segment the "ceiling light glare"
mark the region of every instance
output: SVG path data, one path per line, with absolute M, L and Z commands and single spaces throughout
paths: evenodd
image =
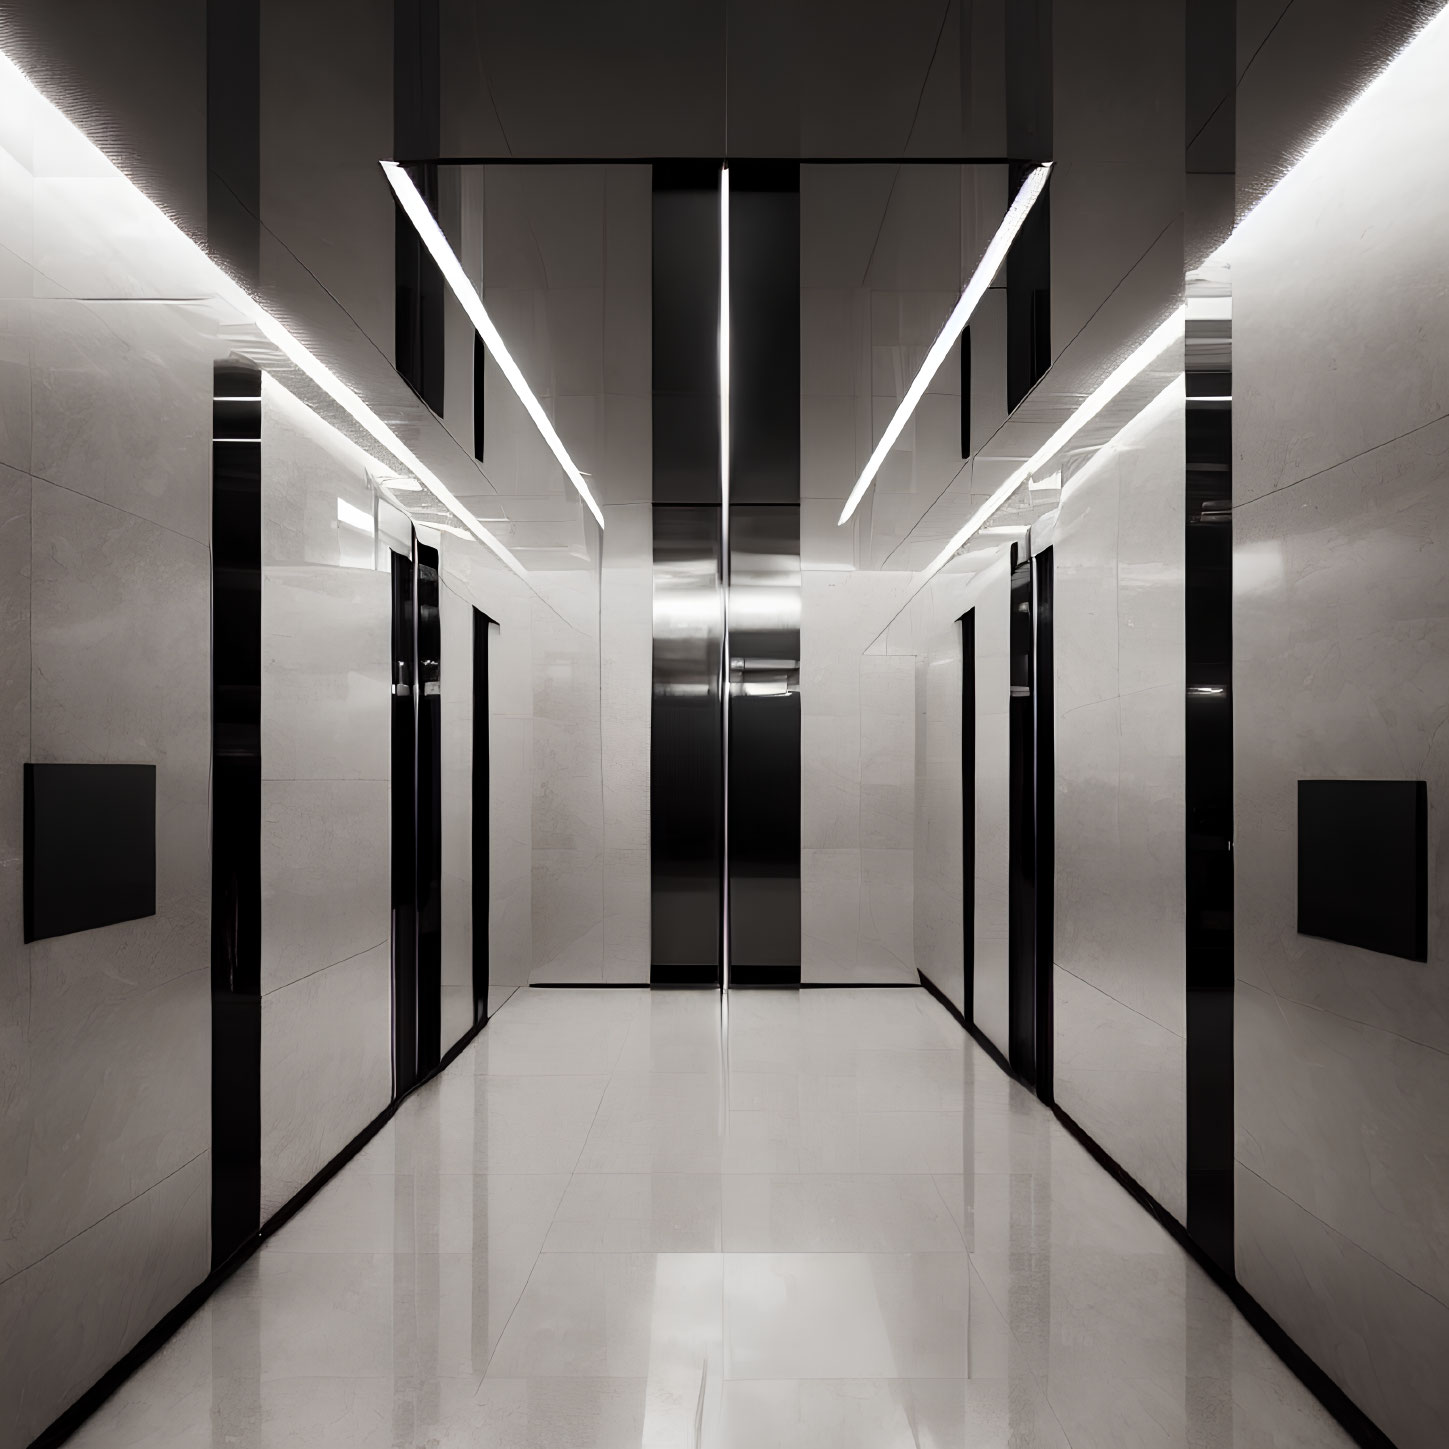
M 1376 99 L 1390 87 L 1408 82 L 1407 89 L 1416 94 L 1442 87 L 1443 55 L 1433 59 L 1428 74 L 1420 73 L 1416 78 L 1411 60 L 1431 61 L 1425 47 L 1449 45 L 1449 6 L 1445 6 L 1423 25 L 1304 150 L 1295 162 L 1279 179 L 1238 221 L 1233 231 L 1210 260 L 1230 260 L 1234 243 L 1275 196 L 1334 140 L 1341 137 L 1348 123 L 1357 117 L 1367 102 Z M 1386 142 L 1379 136 L 1374 143 L 1398 145 L 1398 141 Z
M 375 523 L 371 514 L 340 497 L 337 501 L 337 516 L 339 522 L 371 536 L 375 535 Z
M 838 521 L 840 527 L 851 518 L 929 386 L 1008 255 L 1008 250 L 1046 186 L 1052 163 L 1043 163 L 1027 175 L 956 305 L 936 339 L 846 501 Z
M 924 571 L 922 584 L 939 571 L 973 535 L 979 532 L 995 512 L 1039 469 L 1048 463 L 1133 380 L 1184 334 L 1185 307 L 1179 306 L 1107 377 L 1033 455 L 1002 483 Z
M 385 161 L 380 163 L 394 194 L 476 330 L 530 416 L 543 439 L 602 530 L 605 519 L 581 472 L 571 459 L 548 416 L 512 356 L 431 211 L 405 170 L 395 162 Z
M 521 578 L 527 578 L 523 566 L 493 535 L 479 525 L 440 481 L 373 411 L 223 269 L 90 141 L 89 137 L 41 92 L 10 57 L 0 52 L 0 91 L 12 86 L 24 99 L 61 125 L 104 173 L 125 182 L 150 213 L 157 233 L 179 241 L 186 250 L 200 258 L 212 279 L 216 296 L 246 318 L 297 367 L 334 400 L 450 510 L 465 522 L 471 535 L 487 547 Z

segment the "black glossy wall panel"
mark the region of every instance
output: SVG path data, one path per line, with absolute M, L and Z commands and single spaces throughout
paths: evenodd
M 730 916 L 729 980 L 732 985 L 799 983 L 801 963 L 801 764 L 799 508 L 776 504 L 731 507 L 729 813 L 728 859 Z
M 404 1093 L 418 1080 L 419 1072 L 417 981 L 416 830 L 416 722 L 413 696 L 416 682 L 414 569 L 411 557 L 395 552 L 391 554 L 392 608 L 391 833 L 391 863 L 394 1056 L 394 1096 Z
M 1428 905 L 1427 786 L 1424 781 L 1304 780 L 1298 781 L 1298 932 L 1420 962 L 1428 960 Z
M 1054 615 L 1054 552 L 1047 547 L 1032 559 L 1034 598 L 1034 646 L 1032 676 L 1032 699 L 1035 742 L 1034 806 L 1035 810 L 1034 927 L 1036 1050 L 1036 1085 L 1038 1097 L 1049 1105 L 1054 1099 L 1054 956 L 1055 892 Z
M 974 1018 L 976 827 L 976 662 L 975 613 L 974 608 L 959 619 L 962 664 L 961 695 L 962 855 L 963 987 L 964 1017 L 971 1022 Z
M 416 694 L 415 874 L 418 1071 L 424 1075 L 437 1065 L 441 1052 L 441 857 L 441 647 L 439 558 L 437 549 L 415 542 Z
M 491 816 L 489 630 L 498 626 L 475 608 L 473 612 L 472 804 L 471 819 L 471 860 L 472 976 L 475 1022 L 487 1020 L 490 967 L 489 942 L 490 906 L 490 824 Z
M 651 980 L 657 984 L 704 984 L 718 982 L 722 957 L 723 843 L 722 595 L 719 556 L 720 520 L 718 507 L 655 506 L 653 513 L 654 617 L 650 782 L 651 910 Z
M 716 162 L 655 163 L 653 170 L 652 223 L 652 413 L 653 503 L 715 505 L 720 502 L 719 381 L 718 342 L 720 282 L 720 166 Z
M 26 764 L 24 768 L 24 938 L 26 942 L 83 931 L 154 915 L 156 891 L 156 767 L 152 764 Z
M 1231 394 L 1231 381 L 1221 370 L 1231 344 L 1225 330 L 1193 319 L 1187 325 L 1185 600 L 1185 859 L 1187 1228 L 1194 1241 L 1226 1274 L 1234 1271 L 1233 1228 L 1234 1119 L 1233 1102 L 1234 884 L 1233 876 L 1232 531 L 1231 526 L 1232 404 L 1199 400 Z
M 1008 856 L 1008 1037 L 1010 1066 L 1026 1081 L 1035 1084 L 1037 1064 L 1036 873 L 1035 745 L 1032 690 L 1033 664 L 1032 565 L 1029 558 L 1016 562 L 1015 544 L 1010 589 L 1009 805 Z
M 212 475 L 212 871 L 211 970 L 212 992 L 212 1263 L 218 1267 L 254 1237 L 260 1225 L 261 881 L 260 875 L 261 779 L 260 734 L 261 654 L 261 376 L 255 368 L 239 364 L 215 367 Z
M 800 207 L 798 162 L 756 162 L 735 163 L 730 170 L 731 428 L 730 496 L 732 504 L 800 504 Z M 798 557 L 798 524 L 795 548 Z

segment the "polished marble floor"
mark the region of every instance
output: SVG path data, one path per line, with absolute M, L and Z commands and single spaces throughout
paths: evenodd
M 1330 1449 L 1350 1442 L 1196 1267 L 1033 1099 L 1000 1072 L 919 989 L 732 993 L 726 1011 L 711 992 L 520 990 L 443 1077 L 412 1097 L 385 1131 L 226 1285 L 72 1440 L 89 1449 L 693 1449 L 1168 1449 Z

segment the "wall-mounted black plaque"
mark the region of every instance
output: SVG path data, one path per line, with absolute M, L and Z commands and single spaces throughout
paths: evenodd
M 1423 781 L 1299 780 L 1298 807 L 1298 932 L 1417 961 L 1427 961 L 1427 787 Z
M 155 914 L 156 848 L 156 766 L 127 764 L 25 764 L 24 771 L 24 938 L 27 942 L 87 930 Z

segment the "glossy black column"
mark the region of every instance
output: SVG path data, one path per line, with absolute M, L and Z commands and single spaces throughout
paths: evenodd
M 729 540 L 729 769 L 728 773 L 729 981 L 732 985 L 798 985 L 801 971 L 801 703 L 799 691 L 800 617 L 800 225 L 799 164 L 792 161 L 733 162 L 730 169 L 730 422 L 731 444 Z
M 218 364 L 214 374 L 212 481 L 213 614 L 212 619 L 212 921 L 211 944 L 212 1018 L 212 1266 L 218 1267 L 254 1240 L 260 1225 L 261 883 L 261 766 L 260 743 L 261 653 L 261 376 L 254 367 Z
M 423 1075 L 437 1066 L 441 1052 L 441 706 L 442 702 L 439 556 L 437 549 L 415 542 L 416 702 L 416 830 L 415 887 L 417 936 L 418 1070 Z
M 653 649 L 650 784 L 651 872 L 651 981 L 657 985 L 716 985 L 720 980 L 723 926 L 723 569 L 721 551 L 720 388 L 717 347 L 720 292 L 720 169 L 717 162 L 655 163 L 652 204 L 652 369 Z
M 962 882 L 963 958 L 963 1014 L 966 1021 L 974 1021 L 974 932 L 976 912 L 975 887 L 976 853 L 976 780 L 977 730 L 975 609 L 960 617 L 961 679 Z
M 1035 744 L 1034 804 L 1035 808 L 1034 930 L 1035 986 L 1036 1086 L 1038 1098 L 1049 1104 L 1054 1101 L 1054 893 L 1055 871 L 1054 643 L 1054 553 L 1048 546 L 1032 559 L 1034 598 L 1034 642 L 1032 680 L 1032 701 Z
M 1010 1066 L 1023 1080 L 1035 1084 L 1037 1067 L 1037 1025 L 1035 731 L 1032 692 L 1033 668 L 1033 608 L 1032 564 L 1029 557 L 1017 561 L 1017 546 L 1013 544 L 1010 589 L 1009 810 L 1008 855 L 1008 1033 Z
M 438 211 L 439 181 L 436 161 L 441 149 L 440 75 L 441 71 L 439 0 L 394 0 L 394 156 L 409 163 L 406 171 L 435 215 Z M 444 408 L 445 284 L 438 268 L 422 244 L 410 220 L 397 205 L 395 228 L 396 310 L 394 362 L 399 373 L 431 409 L 441 417 Z
M 1204 323 L 1188 322 L 1186 593 L 1186 719 L 1185 723 L 1186 845 L 1186 1119 L 1188 1230 L 1201 1249 L 1226 1273 L 1233 1273 L 1233 1027 L 1234 957 L 1232 652 L 1231 401 L 1204 401 L 1231 396 L 1231 372 L 1193 367 L 1194 355 L 1203 353 Z
M 394 1057 L 394 1097 L 405 1093 L 419 1077 L 416 894 L 416 833 L 415 606 L 413 558 L 394 551 L 391 556 L 392 574 L 391 864 Z
M 491 807 L 489 641 L 494 622 L 475 608 L 473 612 L 472 800 L 471 823 L 471 861 L 472 977 L 475 1023 L 487 1020 L 490 970 L 489 939 L 490 911 L 490 831 Z

